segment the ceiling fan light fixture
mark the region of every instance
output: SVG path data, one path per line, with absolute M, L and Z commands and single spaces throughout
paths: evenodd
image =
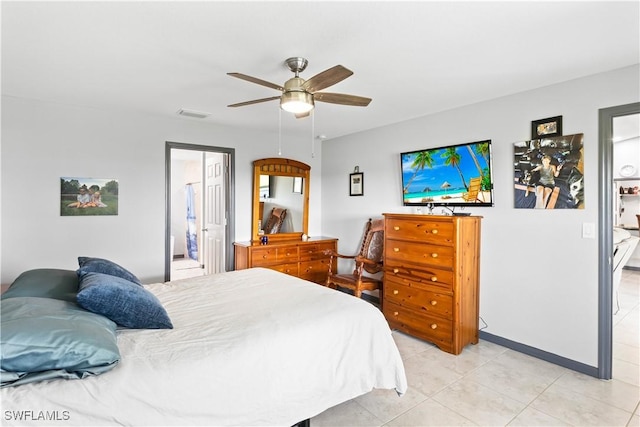
M 281 97 L 280 105 L 282 109 L 288 112 L 296 114 L 306 113 L 314 108 L 314 102 L 313 97 L 310 93 L 303 91 L 291 91 L 283 93 Z

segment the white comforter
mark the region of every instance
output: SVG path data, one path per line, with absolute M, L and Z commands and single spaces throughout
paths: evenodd
M 403 364 L 387 323 L 380 311 L 367 302 L 327 288 L 267 269 L 251 269 L 147 286 L 162 302 L 173 322 L 174 330 L 122 330 L 117 333 L 122 362 L 114 369 L 102 375 L 79 380 L 57 380 L 1 389 L 2 425 L 278 425 L 289 426 L 318 414 L 328 408 L 377 388 L 395 389 L 402 395 L 407 387 Z M 43 422 L 42 416 L 55 417 L 52 422 Z

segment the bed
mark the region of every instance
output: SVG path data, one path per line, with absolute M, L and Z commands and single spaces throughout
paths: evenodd
M 171 320 L 173 329 L 138 329 L 120 328 L 116 331 L 120 360 L 112 370 L 80 379 L 57 379 L 30 383 L 0 389 L 3 425 L 43 425 L 44 416 L 59 425 L 292 425 L 308 419 L 331 407 L 377 388 L 394 389 L 400 396 L 406 391 L 407 385 L 403 364 L 387 323 L 380 311 L 366 301 L 273 270 L 254 268 L 245 270 L 143 286 L 161 302 Z

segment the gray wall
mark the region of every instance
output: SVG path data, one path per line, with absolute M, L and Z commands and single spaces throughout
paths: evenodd
M 277 120 L 274 120 L 274 134 L 266 134 L 248 130 L 222 127 L 193 119 L 158 117 L 53 104 L 2 96 L 1 207 L 1 284 L 8 285 L 24 270 L 36 268 L 54 268 L 77 269 L 77 256 L 93 256 L 113 259 L 134 272 L 144 283 L 162 281 L 164 277 L 165 219 L 165 141 L 178 142 L 236 148 L 236 227 L 235 240 L 249 240 L 251 235 L 252 161 L 259 158 L 278 156 Z M 119 212 L 118 216 L 61 217 L 59 211 L 60 190 L 59 179 L 65 177 L 115 178 L 119 181 Z M 282 155 L 311 165 L 310 234 L 320 235 L 321 156 L 318 150 L 312 158 L 310 138 L 303 143 L 298 139 L 282 134 Z
M 635 66 L 460 108 L 325 142 L 322 153 L 323 208 L 322 223 L 323 234 L 339 237 L 339 251 L 346 253 L 355 252 L 365 218 L 388 212 L 413 212 L 415 209 L 401 206 L 400 152 L 449 144 L 492 139 L 494 172 L 495 207 L 468 209 L 472 214 L 483 216 L 482 231 L 480 313 L 487 325 L 486 332 L 592 366 L 597 366 L 598 320 L 598 240 L 581 238 L 582 223 L 598 224 L 598 109 L 639 101 L 639 67 Z M 555 210 L 513 209 L 513 143 L 531 139 L 530 121 L 558 115 L 563 115 L 563 134 L 584 133 L 585 210 Z M 364 197 L 349 197 L 347 181 L 356 164 L 364 175 Z

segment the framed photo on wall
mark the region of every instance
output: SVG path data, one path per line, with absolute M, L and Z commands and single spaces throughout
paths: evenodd
M 363 172 L 358 172 L 356 173 L 350 173 L 350 196 L 363 196 L 364 192 L 363 191 Z
M 113 179 L 80 178 L 72 177 L 60 177 L 60 216 L 95 216 L 118 215 L 118 194 L 119 190 L 118 181 Z
M 532 134 L 531 139 L 537 139 L 549 137 L 562 136 L 562 116 L 553 117 L 532 121 L 531 130 L 532 128 Z

